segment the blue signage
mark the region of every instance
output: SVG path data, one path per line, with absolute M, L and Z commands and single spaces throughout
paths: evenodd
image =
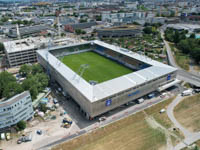
M 110 106 L 112 103 L 112 101 L 113 100 L 110 99 L 106 100 L 106 101 L 105 105 L 108 106 Z
M 169 74 L 167 77 L 167 81 L 171 79 L 171 75 Z
M 136 91 L 130 94 L 128 94 L 129 98 L 131 96 L 133 96 L 139 93 L 141 91 L 137 90 L 139 91 Z

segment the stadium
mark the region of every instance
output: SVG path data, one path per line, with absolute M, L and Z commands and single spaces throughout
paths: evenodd
M 63 91 L 74 99 L 84 113 L 86 118 L 90 119 L 105 113 L 122 105 L 135 100 L 155 91 L 161 91 L 172 86 L 179 81 L 176 79 L 177 69 L 153 60 L 147 57 L 119 47 L 95 40 L 96 41 L 90 41 L 68 46 L 54 47 L 37 51 L 38 62 L 44 67 L 51 79 L 51 81 L 56 82 L 61 86 Z

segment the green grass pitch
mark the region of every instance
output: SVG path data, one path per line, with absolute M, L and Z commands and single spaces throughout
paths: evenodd
M 98 83 L 104 82 L 105 81 L 110 80 L 114 78 L 119 77 L 126 74 L 133 72 L 134 71 L 130 69 L 113 61 L 95 53 L 96 52 L 85 52 L 77 54 L 67 55 L 69 56 L 64 56 L 61 60 L 61 61 L 74 71 L 77 72 L 81 64 L 88 64 L 89 66 L 90 67 L 86 69 L 82 76 L 86 81 L 95 80 L 93 81 L 98 81 Z

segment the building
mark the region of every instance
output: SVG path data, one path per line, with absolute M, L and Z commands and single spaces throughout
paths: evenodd
M 33 117 L 34 113 L 32 105 L 32 100 L 29 91 L 26 91 L 20 94 L 16 95 L 9 99 L 8 100 L 0 101 L 0 129 L 3 128 L 9 127 L 16 124 L 20 121 L 22 120 L 26 121 L 32 117 Z
M 65 28 L 65 31 L 71 32 L 75 32 L 76 29 L 85 29 L 93 27 L 91 26 L 95 26 L 98 24 L 95 22 L 84 22 L 86 23 L 81 23 L 71 24 L 65 25 L 64 30 Z
M 196 24 L 168 24 L 167 27 L 168 28 L 179 31 L 187 30 L 189 33 L 199 33 L 200 31 L 200 25 Z
M 19 32 L 21 37 L 27 37 L 31 35 L 33 36 L 34 35 L 38 35 L 43 31 L 52 30 L 49 26 L 45 25 L 34 25 L 36 26 L 31 26 L 21 27 L 19 28 Z M 10 29 L 8 35 L 8 37 L 15 38 L 17 38 L 18 37 L 17 30 L 15 27 L 14 29 Z
M 85 114 L 86 118 L 90 119 L 116 108 L 131 101 L 133 101 L 155 91 L 161 91 L 170 87 L 179 82 L 176 78 L 177 69 L 172 67 L 153 60 L 147 57 L 130 51 L 126 49 L 95 40 L 96 41 L 91 41 L 69 46 L 65 46 L 50 48 L 48 52 L 46 49 L 37 51 L 38 58 L 38 62 L 46 69 L 52 81 L 57 82 L 63 90 L 73 98 L 80 107 L 81 111 Z M 77 73 L 72 70 L 66 65 L 61 62 L 59 58 L 67 55 L 81 53 L 81 52 L 91 51 L 106 58 L 121 64 L 125 67 L 136 70 L 131 73 L 100 83 L 95 84 L 88 82 L 84 79 Z
M 23 64 L 32 63 L 33 63 L 37 61 L 36 52 L 39 48 L 43 47 L 48 44 L 49 39 L 45 38 L 37 37 L 33 38 L 28 38 L 19 40 L 9 41 L 3 43 L 4 45 L 5 51 L 8 67 L 13 67 L 18 66 Z
M 81 43 L 83 40 L 72 38 L 65 38 L 53 39 L 41 37 L 32 37 L 30 38 L 29 38 L 18 40 L 4 42 L 5 51 L 7 64 L 8 67 L 12 67 L 19 66 L 24 64 L 33 63 L 37 62 L 36 52 L 39 48 L 40 49 L 44 48 L 50 45 L 52 46 L 61 45 L 68 45 L 76 43 Z
M 98 35 L 98 37 L 102 38 L 107 37 L 134 37 L 138 36 L 142 34 L 142 28 L 140 26 L 132 25 L 130 26 L 123 26 L 108 28 L 103 29 L 99 29 L 96 31 Z

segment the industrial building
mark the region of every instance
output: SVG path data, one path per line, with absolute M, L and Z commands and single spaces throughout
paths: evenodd
M 123 26 L 115 27 L 111 28 L 99 29 L 95 32 L 97 32 L 98 37 L 102 38 L 109 37 L 134 37 L 138 36 L 142 34 L 142 28 L 140 26 L 132 25 L 130 26 Z
M 29 91 L 26 91 L 22 93 L 14 96 L 11 98 L 7 100 L 0 100 L 0 129 L 3 128 L 9 127 L 16 124 L 20 121 L 22 120 L 26 121 L 32 117 L 33 117 L 34 113 L 32 105 L 32 100 Z
M 64 92 L 70 95 L 76 102 L 84 113 L 86 118 L 90 119 L 100 115 L 122 105 L 135 100 L 155 91 L 161 91 L 170 87 L 178 83 L 178 80 L 176 79 L 177 69 L 162 63 L 153 60 L 147 57 L 130 51 L 126 49 L 95 40 L 96 41 L 91 41 L 69 46 L 63 46 L 50 48 L 48 51 L 46 49 L 37 51 L 38 58 L 38 62 L 46 69 L 48 74 L 50 77 L 52 82 L 56 82 L 60 85 Z M 88 82 L 82 78 L 81 74 L 76 73 L 66 65 L 60 61 L 60 57 L 73 54 L 83 53 L 86 51 L 91 51 L 127 67 L 134 70 L 133 72 L 104 82 L 95 84 Z
M 93 27 L 91 26 L 95 26 L 98 24 L 95 22 L 83 22 L 85 23 L 81 23 L 69 24 L 65 25 L 64 29 L 66 30 L 64 31 L 73 32 L 71 33 L 75 32 L 76 29 L 85 29 Z
M 31 35 L 32 35 L 32 36 L 37 34 L 37 35 L 43 31 L 52 30 L 53 30 L 53 29 L 46 25 L 34 25 L 36 26 L 31 26 L 21 27 L 19 28 L 20 36 L 23 37 L 27 37 Z M 17 29 L 13 28 L 15 29 L 10 29 L 8 35 L 8 37 L 15 38 L 19 37 L 18 36 Z

